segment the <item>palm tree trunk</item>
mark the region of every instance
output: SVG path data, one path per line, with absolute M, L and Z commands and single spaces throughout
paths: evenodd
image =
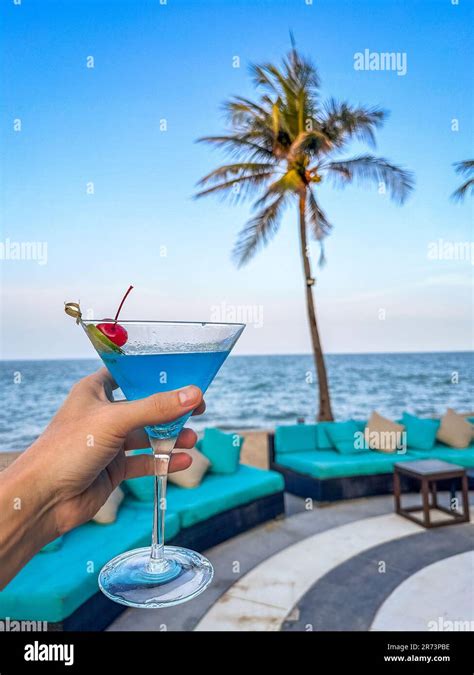
M 325 362 L 320 341 L 313 296 L 312 287 L 312 280 L 310 260 L 308 256 L 305 214 L 306 202 L 306 191 L 300 195 L 299 202 L 299 215 L 300 243 L 306 289 L 306 298 L 307 312 L 310 329 L 313 351 L 315 366 L 318 378 L 319 390 L 319 406 L 318 421 L 329 421 L 333 420 Z

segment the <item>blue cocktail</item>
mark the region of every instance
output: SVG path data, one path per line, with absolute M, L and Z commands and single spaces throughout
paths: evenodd
M 128 400 L 134 400 L 194 384 L 205 392 L 243 331 L 244 324 L 132 321 L 117 321 L 118 311 L 115 318 L 98 321 L 83 320 L 78 303 L 67 303 L 66 310 L 84 329 L 97 352 Z M 203 556 L 189 549 L 164 545 L 164 527 L 166 507 L 166 487 L 168 467 L 172 451 L 178 435 L 190 415 L 186 414 L 179 419 L 146 428 L 154 456 L 155 476 L 153 523 L 151 546 L 122 553 L 106 564 L 99 574 L 99 587 L 112 600 L 131 607 L 154 608 L 175 605 L 191 599 L 202 592 L 209 584 L 213 576 L 212 564 Z
M 189 384 L 194 384 L 205 392 L 228 355 L 229 351 L 189 351 L 189 352 L 146 354 L 124 354 L 102 353 L 101 358 L 128 400 L 134 400 L 144 398 L 156 393 L 163 392 L 183 387 Z M 163 439 L 177 436 L 189 417 L 190 413 L 168 424 L 146 428 L 148 434 L 154 438 Z

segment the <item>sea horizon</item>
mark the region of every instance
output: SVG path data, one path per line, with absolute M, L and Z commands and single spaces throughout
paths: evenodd
M 360 356 L 383 355 L 390 355 L 445 354 L 474 354 L 474 348 L 472 349 L 446 350 L 422 350 L 391 351 L 329 352 L 325 352 L 323 357 L 332 356 Z M 55 357 L 12 357 L 4 358 L 0 356 L 0 363 L 15 362 L 23 361 L 26 362 L 34 362 L 55 361 L 59 362 L 70 361 L 89 361 L 94 359 L 94 356 L 77 356 Z M 302 356 L 314 358 L 312 352 L 295 352 L 255 353 L 235 354 L 231 352 L 227 358 L 244 357 L 285 357 Z M 100 357 L 97 355 L 97 359 L 100 363 Z
M 435 352 L 381 352 L 341 354 L 326 354 L 326 360 L 333 411 L 336 420 L 367 419 L 374 410 L 391 419 L 399 419 L 405 410 L 417 415 L 429 417 L 442 415 L 448 407 L 464 413 L 473 412 L 474 368 L 473 351 Z M 278 425 L 296 423 L 299 418 L 311 423 L 317 416 L 318 390 L 312 354 L 285 354 L 281 355 L 235 354 L 225 362 L 206 394 L 207 409 L 204 416 L 192 418 L 189 423 L 198 433 L 208 426 L 216 426 L 225 430 L 271 429 Z M 3 385 L 0 392 L 0 452 L 22 450 L 35 440 L 63 402 L 74 382 L 95 371 L 101 363 L 99 356 L 87 358 L 53 359 L 0 359 L 0 375 Z

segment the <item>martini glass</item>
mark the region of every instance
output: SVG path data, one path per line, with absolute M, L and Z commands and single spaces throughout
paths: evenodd
M 243 331 L 245 325 L 232 323 L 137 321 L 120 321 L 120 325 L 127 330 L 128 340 L 124 346 L 112 349 L 97 339 L 97 325 L 110 322 L 81 320 L 82 325 L 102 360 L 128 400 L 134 400 L 190 385 L 195 385 L 205 392 Z M 162 424 L 146 427 L 154 457 L 154 504 L 151 546 L 126 552 L 114 558 L 103 567 L 99 575 L 99 587 L 110 599 L 127 606 L 143 608 L 156 608 L 175 605 L 188 601 L 204 591 L 212 580 L 213 570 L 211 563 L 202 555 L 186 548 L 164 545 L 167 475 L 170 458 L 178 435 L 191 413 L 187 413 L 178 419 Z

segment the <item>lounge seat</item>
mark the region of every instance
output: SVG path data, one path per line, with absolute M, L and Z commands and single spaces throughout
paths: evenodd
M 37 554 L 0 593 L 0 617 L 58 622 L 67 617 L 98 591 L 97 580 L 101 567 L 114 556 L 129 549 L 148 545 L 150 541 L 152 520 L 150 505 L 145 510 L 139 503 L 127 498 L 120 508 L 117 519 L 112 525 L 101 525 L 91 522 L 85 524 L 66 534 L 58 551 Z M 165 525 L 168 537 L 174 537 L 180 529 L 178 513 L 167 513 Z
M 168 488 L 167 493 L 168 508 L 179 515 L 181 527 L 186 528 L 211 517 L 221 512 L 246 504 L 262 497 L 282 491 L 284 487 L 283 477 L 277 473 L 243 465 L 239 465 L 238 470 L 232 474 L 208 474 L 203 482 L 195 488 L 183 489 L 171 484 Z
M 400 462 L 407 462 L 422 459 L 439 459 L 461 465 L 469 469 L 474 468 L 474 442 L 467 449 L 456 449 L 437 442 L 431 450 L 423 450 L 410 447 L 410 440 L 417 439 L 417 435 L 408 433 L 408 451 L 404 453 L 386 453 L 368 450 L 362 452 L 348 451 L 342 441 L 338 452 L 332 437 L 339 435 L 333 431 L 338 431 L 343 442 L 348 423 L 332 422 L 321 422 L 317 424 L 303 424 L 280 426 L 275 429 L 275 434 L 268 435 L 269 467 L 283 474 L 285 481 L 285 489 L 289 492 L 304 497 L 309 497 L 317 501 L 325 502 L 391 493 L 393 489 L 393 464 Z M 365 420 L 350 420 L 360 433 L 366 426 Z M 408 480 L 402 480 L 402 490 L 409 490 L 411 486 Z M 468 474 L 469 485 L 474 484 L 474 477 Z M 351 439 L 356 440 L 355 432 L 350 431 Z
M 344 455 L 332 450 L 313 450 L 304 452 L 276 453 L 276 463 L 292 470 L 315 478 L 322 479 L 383 474 L 392 473 L 394 463 L 408 461 L 415 459 L 411 452 L 403 453 L 386 453 L 370 451 Z
M 46 621 L 66 630 L 102 630 L 124 608 L 109 600 L 98 591 L 97 580 L 100 569 L 107 561 L 126 550 L 150 545 L 152 518 L 152 503 L 136 500 L 128 495 L 120 507 L 116 522 L 107 526 L 89 522 L 64 535 L 61 547 L 57 551 L 37 554 L 0 593 L 0 617 L 8 617 L 13 620 L 31 620 Z M 284 511 L 283 493 L 284 481 L 279 473 L 240 465 L 234 474 L 208 474 L 198 488 L 188 489 L 169 484 L 167 498 L 168 506 L 165 527 L 167 541 L 199 550 L 214 545 L 264 521 L 275 517 Z
M 443 444 L 436 444 L 431 450 L 411 450 L 410 452 L 418 458 L 416 459 L 437 459 L 442 460 L 460 465 L 466 468 L 474 468 L 474 445 L 472 445 L 467 448 L 455 448 L 449 447 Z

